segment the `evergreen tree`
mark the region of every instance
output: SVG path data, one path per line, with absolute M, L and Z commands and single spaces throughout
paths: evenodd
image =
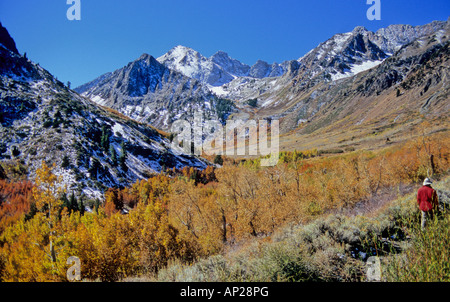
M 104 127 L 103 125 L 102 129 L 101 142 L 101 146 L 104 152 L 108 152 L 110 147 L 109 139 L 109 135 L 107 130 L 105 125 Z
M 214 161 L 215 164 L 223 165 L 223 159 L 221 155 L 219 154 L 215 156 Z
M 70 206 L 69 209 L 70 212 L 74 212 L 78 210 L 78 203 L 76 198 L 73 192 L 72 192 L 69 203 Z
M 97 179 L 98 173 L 102 167 L 102 166 L 98 159 L 94 157 L 93 159 L 92 157 L 92 162 L 90 167 L 88 170 L 88 171 L 90 174 L 91 179 Z
M 70 164 L 70 163 L 69 159 L 67 155 L 64 155 L 63 159 L 62 160 L 61 167 L 63 168 L 67 168 Z
M 169 140 L 172 144 L 174 137 L 175 139 L 175 134 L 174 133 L 170 133 L 169 138 Z
M 15 146 L 13 146 L 11 152 L 13 157 L 16 157 L 20 155 L 20 153 L 19 149 Z
M 1 165 L 0 166 L 0 179 L 6 179 L 7 177 L 7 175 L 5 171 Z
M 24 217 L 25 222 L 31 219 L 36 215 L 37 211 L 38 211 L 35 203 L 33 201 L 30 206 L 30 210 L 25 215 L 25 219 Z
M 126 163 L 127 155 L 126 147 L 124 142 L 122 140 L 121 147 L 121 153 L 119 159 L 119 163 L 122 170 L 127 171 L 127 167 L 125 163 Z
M 113 205 L 115 210 L 119 211 L 123 210 L 124 204 L 123 200 L 123 196 L 119 189 L 115 188 L 109 188 L 105 194 L 105 208 L 109 203 L 109 205 Z
M 113 166 L 116 166 L 117 164 L 117 155 L 115 150 L 113 146 L 114 145 L 110 145 L 109 150 L 111 162 L 112 162 Z
M 78 209 L 81 215 L 84 215 L 85 211 L 85 207 L 83 202 L 83 198 L 80 198 L 80 203 L 79 201 Z
M 159 165 L 160 163 L 161 167 L 163 167 L 162 171 L 164 171 L 166 166 L 167 166 L 168 162 L 168 151 L 166 148 L 161 154 L 159 160 Z
M 61 198 L 62 204 L 62 208 L 64 208 L 64 207 L 68 209 L 70 214 L 70 202 L 68 198 L 67 199 L 67 194 L 65 193 L 64 192 Z
M 94 202 L 94 210 L 98 215 L 98 211 L 100 204 L 100 202 L 98 198 L 96 198 Z
M 59 127 L 59 126 L 63 121 L 62 115 L 61 114 L 59 110 L 58 109 L 56 113 L 55 113 L 53 122 L 52 127 L 55 128 Z

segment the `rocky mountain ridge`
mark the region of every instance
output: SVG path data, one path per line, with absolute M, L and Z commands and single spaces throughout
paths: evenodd
M 296 78 L 294 85 L 301 84 L 309 85 L 323 81 L 334 81 L 352 76 L 375 67 L 391 56 L 402 47 L 421 37 L 445 30 L 448 22 L 442 21 L 434 21 L 428 24 L 416 26 L 406 25 L 392 25 L 372 32 L 361 26 L 357 26 L 350 32 L 337 34 L 319 45 L 297 60 L 287 61 L 282 64 L 284 72 L 280 75 L 270 75 L 265 78 L 257 78 L 241 77 L 219 87 L 211 88 L 214 92 L 222 97 L 242 102 L 251 99 L 258 98 L 272 90 L 277 90 L 291 84 L 291 79 Z M 269 105 L 271 100 L 263 100 L 258 105 Z
M 17 49 L 15 42 L 10 35 L 6 28 L 4 28 L 0 21 L 0 43 L 7 49 L 17 54 L 19 54 L 19 52 Z

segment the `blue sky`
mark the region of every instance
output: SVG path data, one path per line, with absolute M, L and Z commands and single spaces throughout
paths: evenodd
M 448 20 L 450 9 L 450 0 L 381 0 L 381 21 L 369 21 L 365 15 L 370 6 L 363 0 L 160 0 L 131 0 L 127 1 L 105 0 L 81 0 L 81 21 L 70 21 L 65 17 L 69 6 L 65 0 L 0 0 L 0 20 L 14 38 L 20 53 L 26 52 L 28 57 L 48 70 L 64 82 L 71 81 L 72 88 L 89 81 L 106 72 L 115 70 L 134 60 L 144 53 L 159 57 L 176 45 L 183 45 L 193 48 L 208 57 L 220 50 L 226 51 L 230 56 L 252 66 L 259 58 L 270 63 L 300 58 L 307 52 L 336 33 L 347 32 L 360 25 L 374 31 L 392 24 L 403 24 L 420 25 L 436 20 Z

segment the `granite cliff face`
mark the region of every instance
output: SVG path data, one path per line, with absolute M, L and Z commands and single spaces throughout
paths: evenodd
M 227 53 L 222 51 L 219 51 L 213 55 L 210 59 L 210 61 L 214 63 L 227 73 L 231 75 L 232 78 L 236 77 L 245 76 L 249 73 L 250 69 L 249 65 L 244 64 L 237 60 L 230 57 Z
M 385 28 L 380 29 L 373 34 L 371 38 L 384 52 L 388 53 L 393 54 L 403 46 L 417 39 L 434 33 L 445 29 L 447 22 L 443 21 L 435 21 L 424 25 L 414 26 L 402 24 L 396 25 L 391 25 Z

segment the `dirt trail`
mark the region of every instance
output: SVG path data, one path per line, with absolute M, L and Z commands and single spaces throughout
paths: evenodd
M 414 193 L 423 185 L 419 183 L 414 184 L 403 184 L 390 188 L 384 188 L 375 194 L 351 207 L 333 210 L 329 213 L 337 214 L 341 214 L 352 217 L 357 215 L 372 216 L 376 215 L 378 211 L 391 202 L 406 195 Z M 450 180 L 450 176 L 445 176 L 435 183 L 433 187 L 437 191 L 440 208 L 450 208 L 450 191 L 448 187 Z
M 416 192 L 420 188 L 420 184 L 401 184 L 395 187 L 389 188 L 384 188 L 373 194 L 369 197 L 364 200 L 359 202 L 354 206 L 330 211 L 330 213 L 337 214 L 341 214 L 352 217 L 358 215 L 371 216 L 376 214 L 378 210 L 382 209 L 386 205 L 392 201 L 407 195 Z

